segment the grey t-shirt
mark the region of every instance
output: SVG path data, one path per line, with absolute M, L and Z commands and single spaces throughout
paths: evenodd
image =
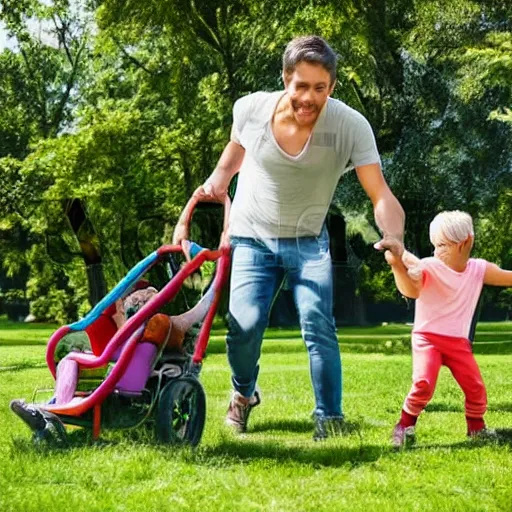
M 229 234 L 236 236 L 258 238 L 290 238 L 319 235 L 338 182 L 342 174 L 347 171 L 349 162 L 355 167 L 381 162 L 371 127 L 363 115 L 338 100 L 329 98 L 318 117 L 310 137 L 301 153 L 296 156 L 289 155 L 277 144 L 272 129 L 272 118 L 278 102 L 285 91 L 271 92 L 258 92 L 241 98 L 234 104 L 231 140 L 245 148 L 245 155 L 240 169 L 237 188 L 231 211 Z

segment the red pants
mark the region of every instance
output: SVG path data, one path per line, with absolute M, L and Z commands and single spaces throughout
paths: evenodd
M 418 416 L 432 398 L 441 365 L 447 366 L 465 394 L 465 406 L 466 416 L 472 418 L 482 418 L 486 411 L 487 405 L 486 390 L 478 366 L 471 350 L 469 341 L 464 338 L 457 338 L 428 333 L 413 333 L 412 342 L 413 366 L 413 385 L 404 403 L 403 409 L 411 415 Z

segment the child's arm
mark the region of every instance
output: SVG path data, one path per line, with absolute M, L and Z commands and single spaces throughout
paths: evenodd
M 407 251 L 404 252 L 401 258 L 389 251 L 385 251 L 385 257 L 387 262 L 391 267 L 394 277 L 396 285 L 401 294 L 409 298 L 416 299 L 419 297 L 422 286 L 422 273 L 419 267 L 419 261 L 417 258 Z
M 488 262 L 486 264 L 486 269 L 484 275 L 484 284 L 498 286 L 508 287 L 512 286 L 512 271 L 501 269 L 498 265 Z

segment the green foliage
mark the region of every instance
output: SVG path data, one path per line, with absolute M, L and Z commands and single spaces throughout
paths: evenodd
M 30 311 L 38 320 L 56 321 L 61 324 L 69 323 L 84 315 L 90 308 L 87 293 L 87 280 L 83 265 L 77 260 L 65 266 L 56 265 L 48 256 L 44 247 L 36 243 L 28 253 L 28 262 L 32 270 L 31 275 L 27 282 L 27 297 L 30 301 Z
M 499 195 L 493 209 L 489 210 L 480 217 L 477 227 L 477 234 L 475 238 L 475 252 L 482 257 L 493 261 L 504 268 L 512 268 L 512 234 L 510 228 L 512 224 L 512 189 L 503 189 Z
M 428 223 L 441 209 L 462 208 L 473 214 L 477 225 L 477 254 L 510 266 L 510 238 L 500 218 L 510 219 L 512 176 L 512 122 L 511 7 L 503 1 L 452 0 L 406 1 L 290 2 L 271 1 L 149 0 L 145 2 L 106 0 L 81 3 L 78 10 L 73 2 L 5 1 L 0 16 L 15 46 L 0 53 L 0 264 L 11 275 L 31 270 L 28 291 L 35 311 L 47 318 L 69 319 L 87 310 L 87 280 L 84 274 L 85 242 L 90 243 L 102 257 L 106 283 L 110 289 L 131 266 L 168 239 L 185 200 L 211 172 L 229 136 L 232 104 L 239 96 L 255 91 L 281 88 L 281 56 L 286 42 L 298 34 L 317 33 L 328 39 L 340 57 L 334 95 L 365 114 L 375 130 L 387 180 L 407 212 L 406 245 L 420 256 L 429 256 Z M 388 268 L 365 247 L 361 291 L 377 300 L 398 300 Z M 335 197 L 335 204 L 354 218 L 372 218 L 370 203 L 352 172 L 342 180 Z M 68 213 L 75 199 L 79 199 L 88 217 L 80 232 L 73 232 Z M 218 241 L 210 223 L 198 220 L 195 235 L 202 244 L 212 246 Z M 40 22 L 47 33 L 41 38 L 29 27 Z M 351 222 L 364 230 L 367 241 L 373 234 L 362 221 Z
M 360 269 L 358 288 L 358 293 L 362 295 L 369 300 L 376 303 L 383 302 L 396 302 L 399 300 L 399 296 L 395 286 L 392 274 L 387 268 L 376 271 L 367 264 L 363 264 Z
M 511 104 L 511 81 L 506 79 L 512 69 L 508 49 L 511 39 L 510 28 L 505 21 L 510 13 L 502 3 L 436 1 L 418 4 L 414 12 L 403 12 L 410 26 L 395 32 L 400 38 L 403 46 L 400 50 L 402 81 L 401 88 L 393 99 L 393 108 L 401 122 L 394 144 L 389 151 L 383 148 L 384 171 L 388 182 L 406 211 L 406 245 L 419 256 L 428 256 L 431 252 L 428 235 L 428 225 L 435 214 L 444 209 L 460 209 L 468 211 L 477 219 L 498 214 L 497 204 L 504 189 L 509 189 L 512 179 L 511 129 L 505 122 L 507 109 Z M 361 205 L 366 204 L 367 217 L 371 219 L 370 208 L 354 176 L 348 176 L 337 191 L 336 200 L 343 209 L 362 210 Z M 501 231 L 496 239 L 498 244 L 509 244 L 508 237 Z M 498 252 L 487 251 L 486 256 L 492 260 L 502 260 Z M 509 199 L 500 209 L 510 212 L 512 205 Z M 482 233 L 477 226 L 477 241 Z
M 499 293 L 498 297 L 498 301 L 497 301 L 500 307 L 501 307 L 507 311 L 507 319 L 511 319 L 510 318 L 512 314 L 512 289 L 508 287 L 508 289 L 503 290 Z

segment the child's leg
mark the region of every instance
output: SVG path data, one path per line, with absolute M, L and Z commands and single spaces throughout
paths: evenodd
M 132 357 L 124 373 L 115 387 L 121 391 L 132 393 L 139 393 L 143 390 L 146 383 L 151 372 L 153 362 L 158 350 L 157 346 L 152 343 L 142 342 L 137 344 Z
M 78 363 L 71 359 L 65 358 L 60 361 L 57 367 L 55 390 L 55 404 L 66 404 L 72 400 L 77 387 L 78 377 Z
M 462 389 L 465 395 L 465 408 L 469 434 L 482 430 L 486 426 L 483 419 L 487 406 L 487 400 L 486 389 L 478 366 L 470 347 L 469 341 L 462 338 L 451 344 L 450 352 L 443 354 L 443 362 L 451 371 L 455 379 Z
M 416 419 L 431 399 L 434 392 L 441 364 L 441 354 L 433 344 L 428 339 L 428 335 L 414 333 L 412 340 L 413 380 L 413 384 L 409 393 L 404 402 L 401 421 L 402 427 L 414 425 Z

